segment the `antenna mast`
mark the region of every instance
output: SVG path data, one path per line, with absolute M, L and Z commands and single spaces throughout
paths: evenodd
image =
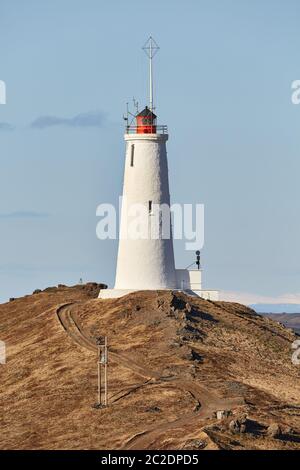
M 154 108 L 153 101 L 153 71 L 152 60 L 155 55 L 158 51 L 160 49 L 155 40 L 154 40 L 151 35 L 148 40 L 146 42 L 142 49 L 144 50 L 149 59 L 149 99 L 150 105 L 149 107 L 152 112 Z

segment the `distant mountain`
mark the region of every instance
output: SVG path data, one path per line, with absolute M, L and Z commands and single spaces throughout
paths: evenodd
M 257 303 L 259 304 L 253 304 L 248 306 L 253 309 L 258 313 L 272 313 L 276 314 L 285 313 L 291 314 L 292 313 L 300 313 L 300 304 L 293 304 L 289 303 L 285 304 L 271 304 Z
M 281 323 L 287 327 L 292 329 L 298 334 L 300 334 L 300 304 L 253 304 L 249 306 L 257 312 L 274 320 Z
M 268 313 L 263 313 L 261 314 L 276 321 L 281 323 L 287 327 L 293 329 L 296 333 L 300 334 L 300 313 L 284 313 L 280 314 Z

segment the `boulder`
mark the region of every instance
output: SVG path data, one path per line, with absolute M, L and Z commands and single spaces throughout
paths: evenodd
M 247 429 L 247 417 L 246 417 L 243 416 L 236 419 L 233 419 L 229 424 L 229 430 L 234 434 L 238 434 L 245 433 Z
M 267 435 L 270 437 L 275 438 L 279 438 L 282 434 L 282 430 L 279 424 L 275 423 L 271 423 L 267 429 Z

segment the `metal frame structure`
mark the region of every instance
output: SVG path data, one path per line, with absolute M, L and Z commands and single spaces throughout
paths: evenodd
M 108 390 L 107 373 L 108 357 L 108 353 L 107 336 L 103 337 L 97 337 L 96 342 L 98 350 L 97 359 L 97 363 L 98 385 L 98 401 L 95 407 L 100 408 L 108 406 Z M 104 376 L 104 400 L 102 400 L 102 384 L 103 374 Z M 104 375 L 102 370 L 104 367 Z
M 148 57 L 149 59 L 149 108 L 152 113 L 155 108 L 154 106 L 154 102 L 153 71 L 153 59 L 156 54 L 160 48 L 155 41 L 151 35 L 142 48 Z M 126 133 L 132 133 L 136 132 L 137 128 L 136 126 L 132 125 L 136 118 L 139 112 L 139 104 L 133 96 L 133 106 L 135 109 L 135 113 L 132 113 L 129 109 L 129 102 L 126 103 L 126 112 L 123 116 L 124 121 L 126 121 Z M 167 126 L 157 126 L 161 132 L 157 132 L 167 134 Z
M 159 47 L 156 42 L 151 35 L 142 48 L 148 57 L 149 59 L 149 101 L 150 105 L 149 108 L 152 112 L 155 108 L 154 109 L 153 99 L 153 67 L 152 60 L 160 48 Z
M 168 129 L 166 125 L 155 125 L 156 131 L 155 134 L 168 134 Z M 138 127 L 140 126 L 127 125 L 126 128 L 126 134 L 132 134 L 137 133 Z

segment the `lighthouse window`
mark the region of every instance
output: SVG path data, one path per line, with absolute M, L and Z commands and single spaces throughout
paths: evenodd
M 133 167 L 134 165 L 134 143 L 131 147 L 131 155 L 130 166 Z
M 152 211 L 152 201 L 149 201 L 148 204 L 148 208 L 150 214 Z

